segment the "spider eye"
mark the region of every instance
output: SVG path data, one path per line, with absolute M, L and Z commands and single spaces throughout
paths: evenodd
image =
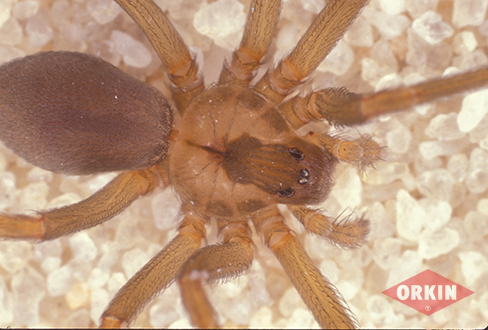
M 290 148 L 289 151 L 290 155 L 294 158 L 299 161 L 304 159 L 305 157 L 302 151 L 296 148 Z
M 294 195 L 294 191 L 293 189 L 289 187 L 290 188 L 282 189 L 278 190 L 277 195 L 282 198 L 287 197 L 285 198 L 290 198 Z
M 307 183 L 310 175 L 310 173 L 308 169 L 302 169 L 300 172 L 300 179 L 298 181 L 299 184 L 303 185 Z

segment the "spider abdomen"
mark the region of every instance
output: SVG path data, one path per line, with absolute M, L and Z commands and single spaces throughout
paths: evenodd
M 165 157 L 168 147 L 168 138 L 171 128 L 173 116 L 172 111 L 163 95 L 156 89 L 126 74 L 119 69 L 97 57 L 80 53 L 66 52 L 44 52 L 13 61 L 0 67 L 0 138 L 9 148 L 32 164 L 51 171 L 68 174 L 87 174 L 100 172 L 148 168 Z
M 236 217 L 245 216 L 268 205 L 277 203 L 296 204 L 313 204 L 325 200 L 332 184 L 331 175 L 336 161 L 334 157 L 325 150 L 299 137 L 289 126 L 282 116 L 276 104 L 253 90 L 236 85 L 224 85 L 211 88 L 192 101 L 186 110 L 173 153 L 170 160 L 170 176 L 171 182 L 184 203 L 205 217 Z

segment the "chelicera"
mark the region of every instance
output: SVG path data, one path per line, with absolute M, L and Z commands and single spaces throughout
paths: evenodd
M 318 132 L 310 132 L 301 138 L 294 131 L 310 121 L 326 120 L 335 125 L 361 124 L 368 119 L 455 92 L 479 86 L 485 82 L 486 71 L 472 72 L 444 80 L 431 81 L 411 87 L 364 96 L 333 88 L 317 91 L 305 97 L 285 98 L 312 73 L 352 23 L 368 1 L 330 2 L 292 53 L 251 87 L 250 83 L 266 52 L 280 12 L 280 1 L 253 1 L 241 47 L 234 53 L 233 62 L 224 66 L 219 84 L 205 89 L 196 64 L 188 50 L 164 16 L 150 1 L 120 1 L 121 6 L 141 25 L 161 57 L 173 83 L 173 100 L 183 119 L 180 127 L 172 127 L 172 110 L 166 99 L 155 90 L 135 81 L 96 58 L 79 54 L 61 52 L 36 55 L 2 65 L 2 139 L 4 143 L 33 164 L 52 171 L 69 174 L 84 174 L 108 171 L 125 171 L 93 197 L 75 205 L 41 213 L 40 217 L 3 215 L 0 224 L 1 236 L 6 238 L 47 240 L 88 228 L 105 221 L 121 211 L 140 195 L 147 194 L 158 186 L 172 186 L 182 201 L 182 219 L 177 237 L 122 288 L 102 316 L 102 326 L 120 326 L 130 322 L 151 297 L 175 280 L 179 282 L 184 303 L 195 326 L 216 326 L 217 319 L 202 290 L 202 284 L 240 275 L 251 266 L 253 252 L 250 231 L 251 221 L 281 262 L 319 324 L 324 327 L 352 327 L 357 325 L 350 311 L 334 288 L 313 265 L 287 225 L 275 204 L 284 203 L 308 230 L 344 248 L 360 246 L 368 232 L 368 222 L 362 218 L 344 223 L 332 220 L 305 206 L 324 201 L 331 188 L 334 166 L 340 160 L 366 167 L 381 158 L 381 147 L 367 136 L 354 140 L 343 139 Z M 223 243 L 199 249 L 205 236 L 204 223 L 216 222 Z M 79 120 L 79 112 L 66 110 L 66 104 L 79 105 L 96 86 L 102 90 L 82 114 L 88 121 Z M 22 87 L 38 92 L 50 91 L 44 103 L 36 96 L 21 103 Z M 49 109 L 61 104 L 54 118 L 30 110 L 37 104 L 48 104 Z M 50 76 L 57 78 L 50 87 L 41 89 L 27 83 Z M 23 131 L 28 127 L 35 126 L 27 144 L 15 130 L 16 125 Z M 78 74 L 81 79 L 81 88 L 71 80 Z M 105 107 L 113 108 L 113 114 L 105 118 Z M 23 119 L 14 116 L 20 109 L 26 113 Z M 64 138 L 76 131 L 76 140 Z M 18 78 L 20 72 L 27 72 L 26 76 Z M 112 76 L 115 83 L 105 83 Z M 144 142 L 134 142 L 136 137 Z

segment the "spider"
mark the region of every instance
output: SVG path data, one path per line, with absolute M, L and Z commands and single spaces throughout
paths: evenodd
M 286 193 L 287 193 L 287 191 L 283 192 Z M 282 194 L 284 193 L 282 192 L 281 192 Z M 324 325 L 323 323 L 322 325 Z M 292 152 L 293 154 L 293 151 Z M 295 154 L 295 156 L 296 156 L 296 155 Z

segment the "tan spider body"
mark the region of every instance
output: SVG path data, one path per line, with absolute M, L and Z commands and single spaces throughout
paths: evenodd
M 121 211 L 139 196 L 150 192 L 160 185 L 173 187 L 182 202 L 181 212 L 184 216 L 177 236 L 121 289 L 102 316 L 102 326 L 121 326 L 131 321 L 148 301 L 175 280 L 179 283 L 184 304 L 193 324 L 197 326 L 214 326 L 219 322 L 201 286 L 207 283 L 239 276 L 250 267 L 253 257 L 250 222 L 275 254 L 317 321 L 322 327 L 349 327 L 357 325 L 349 309 L 335 289 L 314 265 L 275 205 L 279 203 L 286 204 L 307 230 L 337 245 L 348 248 L 361 245 L 368 231 L 368 221 L 362 220 L 338 222 L 304 206 L 323 202 L 331 190 L 333 169 L 339 161 L 352 162 L 363 169 L 380 158 L 381 147 L 365 135 L 353 141 L 318 132 L 311 132 L 300 137 L 294 130 L 311 121 L 324 119 L 336 125 L 358 124 L 382 114 L 398 110 L 459 91 L 480 86 L 487 80 L 485 70 L 466 74 L 450 80 L 439 80 L 409 88 L 362 96 L 335 89 L 320 90 L 303 97 L 283 99 L 311 74 L 353 21 L 367 1 L 335 2 L 321 13 L 309 33 L 298 44 L 296 49 L 252 87 L 248 86 L 266 51 L 274 30 L 280 7 L 279 2 L 253 2 L 243 40 L 231 63 L 225 66 L 218 85 L 203 90 L 203 80 L 198 74 L 198 67 L 180 38 L 159 11 L 148 1 L 133 2 L 120 0 L 121 4 L 142 27 L 160 56 L 176 88 L 172 89 L 173 99 L 182 117 L 180 123 L 169 137 L 170 110 L 163 100 L 158 106 L 163 114 L 155 129 L 156 133 L 142 132 L 150 137 L 162 135 L 162 146 L 151 145 L 156 151 L 142 159 L 153 159 L 141 165 L 136 155 L 141 145 L 135 144 L 133 151 L 121 150 L 118 154 L 129 156 L 129 166 L 122 165 L 120 160 L 106 160 L 107 167 L 94 165 L 91 169 L 63 170 L 35 157 L 37 150 L 27 151 L 21 146 L 12 148 L 36 165 L 52 170 L 72 174 L 81 174 L 112 170 L 133 170 L 121 174 L 93 197 L 73 206 L 40 213 L 42 217 L 5 215 L 0 218 L 0 236 L 8 238 L 31 238 L 47 240 L 93 226 L 110 218 Z M 206 237 L 204 224 L 215 221 L 223 243 L 200 248 L 201 242 Z M 13 90 L 4 100 L 13 101 Z M 9 135 L 1 137 L 9 145 Z M 72 154 L 79 154 L 77 149 L 68 149 Z M 75 165 L 85 162 L 73 161 Z

